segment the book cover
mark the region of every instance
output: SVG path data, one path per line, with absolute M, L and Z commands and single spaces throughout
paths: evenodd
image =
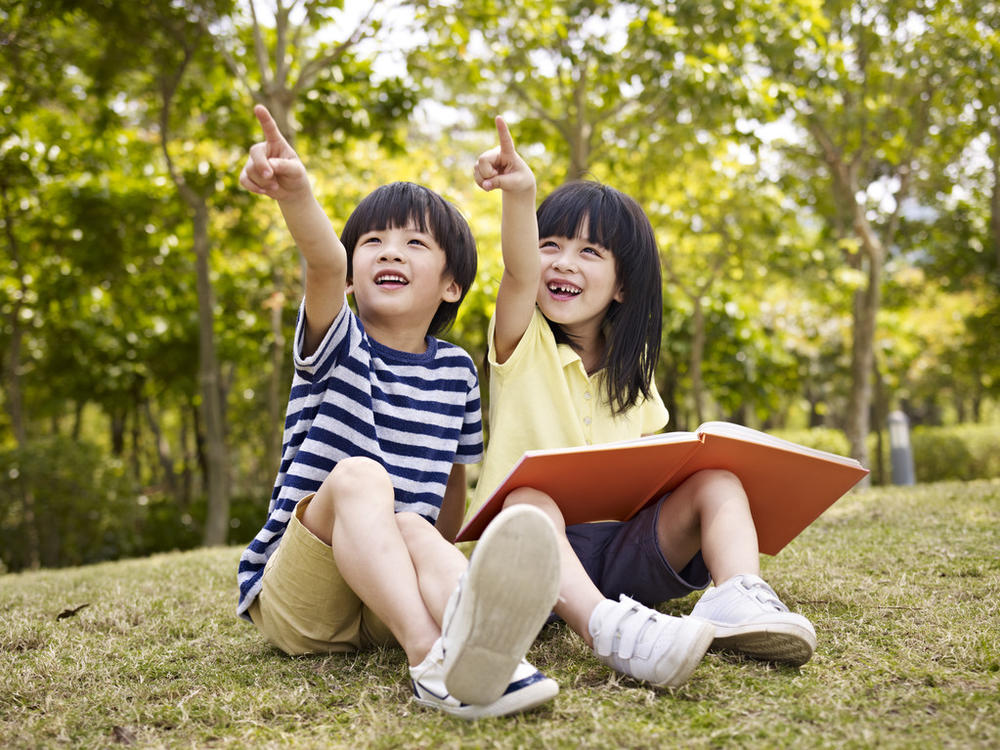
M 461 529 L 456 541 L 475 541 L 500 509 L 507 494 L 518 487 L 531 486 L 550 495 L 562 510 L 567 525 L 600 520 L 626 520 L 701 469 L 727 469 L 739 477 L 747 493 L 761 551 L 773 556 L 869 472 L 855 460 L 792 443 L 743 426 L 722 422 L 707 422 L 694 432 L 670 432 L 624 442 L 551 450 L 527 451 L 492 495 Z

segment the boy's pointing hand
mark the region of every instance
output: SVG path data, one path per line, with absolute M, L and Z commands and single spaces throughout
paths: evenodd
M 499 188 L 508 192 L 523 192 L 535 189 L 535 178 L 529 167 L 516 151 L 510 131 L 502 117 L 497 116 L 495 120 L 498 134 L 499 145 L 483 153 L 478 159 L 474 167 L 474 175 L 477 185 L 487 191 Z
M 268 196 L 277 200 L 293 199 L 308 194 L 311 189 L 305 168 L 298 156 L 282 135 L 269 111 L 263 105 L 256 105 L 254 112 L 262 128 L 265 140 L 252 146 L 249 151 L 248 159 L 240 175 L 239 181 L 241 186 L 251 192 Z

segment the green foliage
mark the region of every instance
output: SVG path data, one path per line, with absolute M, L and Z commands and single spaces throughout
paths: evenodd
M 953 479 L 964 480 L 1000 477 L 1000 451 L 996 450 L 1000 443 L 1000 426 L 986 425 L 959 425 L 952 427 L 926 427 L 918 426 L 911 432 L 911 442 L 916 479 L 920 482 L 929 482 Z
M 0 510 L 0 558 L 8 569 L 17 570 L 29 564 L 29 539 L 37 538 L 41 564 L 48 566 L 78 565 L 133 555 L 143 551 L 136 534 L 139 512 L 136 489 L 120 460 L 108 459 L 96 445 L 66 437 L 35 439 L 23 447 L 0 452 L 0 496 L 5 498 Z

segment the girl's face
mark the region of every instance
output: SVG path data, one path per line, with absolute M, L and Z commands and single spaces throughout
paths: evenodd
M 568 334 L 581 337 L 597 336 L 611 302 L 623 300 L 623 293 L 618 277 L 615 257 L 609 249 L 587 240 L 587 226 L 585 221 L 574 238 L 553 236 L 540 239 L 542 270 L 537 302 L 542 313 L 551 321 L 561 325 Z

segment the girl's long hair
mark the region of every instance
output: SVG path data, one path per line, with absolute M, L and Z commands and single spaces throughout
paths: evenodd
M 623 302 L 612 300 L 604 321 L 605 348 L 602 365 L 605 370 L 605 387 L 607 400 L 614 414 L 624 413 L 642 398 L 649 398 L 660 349 L 662 326 L 662 290 L 659 254 L 653 229 L 647 216 L 636 201 L 618 190 L 593 181 L 574 181 L 560 186 L 543 201 L 537 211 L 539 237 L 577 237 L 585 223 L 587 228 L 586 240 L 611 250 L 616 262 L 617 279 L 623 291 Z M 571 338 L 559 325 L 548 321 L 558 342 L 573 345 Z

